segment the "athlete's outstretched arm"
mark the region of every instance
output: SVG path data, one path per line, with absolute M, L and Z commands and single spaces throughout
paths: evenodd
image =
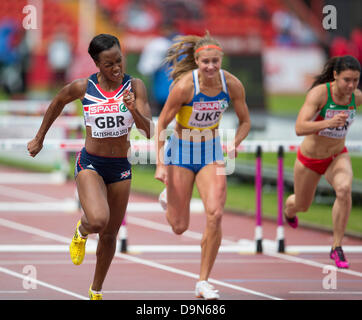
M 36 135 L 32 140 L 28 142 L 27 148 L 30 156 L 35 157 L 39 153 L 42 148 L 44 139 L 46 134 L 53 123 L 60 114 L 66 105 L 72 101 L 83 98 L 86 90 L 87 84 L 88 79 L 78 79 L 69 84 L 62 88 L 59 92 L 54 98 L 50 104 L 44 116 L 40 127 Z

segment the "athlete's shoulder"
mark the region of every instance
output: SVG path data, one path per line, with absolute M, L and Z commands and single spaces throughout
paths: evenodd
M 225 80 L 228 87 L 231 86 L 244 87 L 241 81 L 234 75 L 230 72 L 225 70 L 222 70 L 224 74 Z
M 328 95 L 326 83 L 322 83 L 324 84 L 319 84 L 315 86 L 308 91 L 307 96 L 314 98 L 314 99 L 326 101 L 326 99 Z
M 88 82 L 88 78 L 82 78 L 74 80 L 72 82 L 68 84 L 68 89 L 70 94 L 73 95 L 80 97 L 84 95 L 87 89 Z
M 355 102 L 356 106 L 362 105 L 362 92 L 361 90 L 357 88 L 354 92 L 355 98 Z
M 231 99 L 238 98 L 245 98 L 245 88 L 242 82 L 234 75 L 228 71 L 224 70 L 223 71 L 225 78 L 227 88 Z
M 310 93 L 312 92 L 314 94 L 326 94 L 327 92 L 327 83 L 321 83 L 323 84 L 319 84 L 310 89 L 309 92 Z
M 173 89 L 175 89 L 184 93 L 186 93 L 193 89 L 194 87 L 193 78 L 193 74 L 192 70 L 191 70 L 182 75 L 173 85 Z
M 319 84 L 309 90 L 306 96 L 306 101 L 308 105 L 312 105 L 317 108 L 320 109 L 327 103 L 328 99 L 328 94 L 327 90 L 326 83 L 322 83 L 324 84 Z
M 177 84 L 184 85 L 190 82 L 193 82 L 193 70 L 191 70 L 186 72 L 181 76 L 180 76 L 179 80 L 175 83 Z
M 88 78 L 82 78 L 74 80 L 69 84 L 73 87 L 76 88 L 86 88 L 88 83 Z
M 135 78 L 130 76 L 129 80 L 130 80 L 132 90 L 135 92 L 136 96 L 140 97 L 140 94 L 145 97 L 147 96 L 147 90 L 143 80 L 139 78 Z M 127 81 L 123 84 L 125 85 L 129 82 Z

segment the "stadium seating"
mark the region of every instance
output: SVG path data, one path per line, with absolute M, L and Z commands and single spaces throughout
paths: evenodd
M 166 17 L 170 20 L 173 20 L 176 28 L 180 33 L 189 34 L 201 34 L 205 29 L 209 30 L 211 34 L 222 36 L 242 36 L 255 35 L 260 36 L 266 45 L 272 45 L 276 35 L 276 31 L 272 25 L 271 18 L 274 12 L 283 8 L 283 6 L 280 0 L 246 0 L 242 1 L 236 0 L 225 0 L 221 1 L 213 0 L 204 0 L 202 3 L 201 19 L 192 19 L 181 17 Z M 98 4 L 109 14 L 111 21 L 117 24 L 123 23 L 119 19 L 119 12 L 126 10 L 126 6 L 129 4 L 129 0 L 98 0 Z M 155 7 L 158 3 L 158 7 L 162 12 L 161 2 L 154 1 Z

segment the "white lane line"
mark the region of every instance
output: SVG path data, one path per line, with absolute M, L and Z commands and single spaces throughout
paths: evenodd
M 172 234 L 174 234 L 171 227 L 168 225 L 141 218 L 132 216 L 127 216 L 126 219 L 127 219 L 127 223 L 129 223 L 151 229 L 161 231 Z M 202 233 L 201 233 L 188 230 L 182 234 L 181 237 L 185 236 L 186 237 L 198 240 L 201 240 L 203 235 Z M 236 242 L 225 239 L 222 239 L 222 244 L 238 245 L 238 243 Z
M 50 184 L 54 184 L 58 185 L 66 183 L 66 176 L 63 172 L 41 173 L 32 173 L 24 172 L 20 173 L 16 172 L 1 172 L 0 177 L 0 184 L 32 184 L 30 185 L 39 184 L 44 184 L 48 185 Z
M 157 202 L 151 201 L 153 202 L 138 202 L 130 201 L 128 204 L 127 208 L 127 212 L 156 212 L 160 213 L 161 212 L 165 212 L 158 201 Z M 193 213 L 197 213 L 204 212 L 205 210 L 202 202 L 201 199 L 193 198 L 190 203 L 190 211 Z
M 304 264 L 309 266 L 321 268 L 325 268 L 327 266 L 331 266 L 328 264 L 324 264 L 316 262 L 312 260 L 296 257 L 285 254 L 276 253 L 276 242 L 271 240 L 263 239 L 263 243 L 266 245 L 263 251 L 264 255 L 296 263 Z M 138 218 L 132 217 L 128 217 L 127 222 L 146 227 L 148 226 L 147 223 L 149 223 L 149 227 L 160 231 L 164 231 L 169 232 L 170 228 L 166 229 L 168 226 L 164 224 L 158 223 L 145 219 Z M 337 269 L 337 271 L 343 273 L 359 277 L 362 277 L 362 273 L 348 269 Z M 235 245 L 243 243 L 249 244 L 249 245 L 253 244 L 255 253 L 255 242 L 250 240 L 243 240 L 238 242 L 226 240 L 225 244 L 226 243 Z M 190 237 L 187 230 L 183 235 L 192 238 L 196 238 L 201 239 L 202 234 L 193 232 Z M 359 252 L 360 247 L 359 245 L 355 252 Z M 286 248 L 288 253 L 288 245 Z M 298 252 L 294 246 L 294 250 Z M 301 251 L 304 248 L 300 247 Z
M 329 246 L 311 245 L 289 245 L 291 246 L 286 246 L 286 252 L 289 253 L 330 253 L 331 248 L 330 244 Z M 344 246 L 343 247 L 343 251 L 349 253 L 362 253 L 362 246 L 356 245 L 346 245 Z
M 39 285 L 64 294 L 75 297 L 79 299 L 86 300 L 90 299 L 89 298 L 70 291 L 50 284 L 43 281 L 41 281 L 37 279 L 32 279 L 30 280 L 38 285 Z M 2 267 L 0 267 L 0 272 L 4 273 L 11 276 L 22 279 L 23 280 L 29 281 L 29 277 L 25 275 L 18 273 L 6 268 Z
M 192 294 L 195 292 L 193 291 L 142 291 L 124 290 L 111 290 L 109 291 L 103 290 L 103 293 L 112 294 L 120 294 L 118 293 L 125 294 Z
M 0 225 L 12 228 L 21 231 L 37 235 L 64 243 L 68 244 L 70 240 L 68 238 L 35 228 L 0 218 Z M 327 266 L 331 266 L 328 264 L 324 264 L 316 262 L 315 261 L 292 256 L 284 254 L 276 253 L 270 250 L 264 250 L 263 254 L 272 257 L 296 263 L 304 264 L 309 266 L 321 268 L 325 268 Z M 133 219 L 129 219 L 135 217 L 128 217 L 128 222 L 134 223 L 138 225 L 142 222 L 142 225 L 146 227 L 146 222 L 148 221 L 151 227 L 161 231 L 167 229 L 166 233 L 169 232 L 170 228 L 168 225 L 157 223 L 144 219 L 139 218 Z M 338 272 L 347 274 L 359 277 L 362 277 L 362 273 L 348 269 L 337 269 Z M 200 239 L 201 233 L 192 232 L 191 235 L 186 232 L 183 235 L 190 237 L 194 239 L 196 238 Z M 238 242 L 226 241 L 237 246 Z M 91 244 L 92 243 L 91 239 L 88 239 L 88 243 Z
M 289 291 L 290 294 L 315 294 L 320 295 L 325 294 L 330 295 L 334 294 L 339 295 L 347 294 L 348 295 L 362 295 L 362 291 L 334 291 L 335 290 L 331 291 Z M 331 290 L 333 289 L 329 289 Z
M 34 212 L 43 211 L 77 211 L 79 208 L 79 204 L 78 200 L 72 198 L 58 199 L 47 197 L 29 192 L 22 193 L 21 189 L 19 192 L 15 191 L 9 194 L 3 193 L 1 194 L 11 197 L 15 197 L 19 199 L 26 200 L 33 200 L 29 202 L 0 201 L 0 211 L 11 212 L 22 211 L 20 212 L 36 211 Z M 141 203 L 137 202 L 133 202 L 128 204 L 127 211 L 128 213 L 137 212 L 135 213 L 146 212 L 162 212 L 162 208 L 158 203 L 152 202 Z M 199 205 L 194 205 L 196 206 L 191 206 L 191 211 L 195 213 L 204 211 L 200 209 Z M 1 185 L 0 187 L 0 193 L 1 191 Z
M 71 199 L 64 199 L 60 201 L 44 202 L 0 202 L 0 211 L 7 212 L 74 212 L 78 210 L 78 206 L 77 202 Z
M 66 243 L 70 243 L 70 238 L 59 235 L 57 235 L 51 232 L 44 231 L 40 229 L 22 224 L 5 219 L 1 218 L 0 219 L 0 225 L 16 230 L 28 233 L 33 234 L 46 238 L 54 240 L 59 242 Z
M 201 249 L 200 245 L 128 245 L 127 248 L 128 253 L 134 253 L 132 254 L 151 252 L 163 253 L 167 252 L 174 253 L 200 253 Z M 0 245 L 0 252 L 66 252 L 69 250 L 69 246 L 65 245 L 37 244 L 7 244 L 3 245 Z M 255 243 L 246 244 L 238 245 L 221 245 L 219 249 L 219 253 L 230 253 L 251 254 L 255 253 Z M 321 250 L 312 246 L 294 246 L 292 253 L 296 251 L 299 253 L 324 253 L 330 251 Z M 362 246 L 348 246 L 344 247 L 344 252 L 362 253 Z M 89 243 L 85 251 L 94 253 L 96 250 L 96 243 Z M 119 241 L 117 244 L 117 251 L 119 251 Z
M 128 255 L 116 252 L 115 256 L 122 259 L 151 267 L 169 272 L 178 274 L 195 279 L 199 278 L 199 274 L 192 273 L 184 270 L 171 267 L 158 263 L 144 259 L 130 256 Z M 69 239 L 65 237 L 61 236 L 48 232 L 42 230 L 37 228 L 31 227 L 0 218 L 0 225 L 2 225 L 10 228 L 14 228 L 17 230 L 35 234 L 43 237 L 52 239 L 64 243 L 69 243 Z M 239 291 L 262 297 L 268 299 L 277 300 L 281 300 L 283 299 L 266 294 L 238 286 L 233 285 L 217 280 L 209 278 L 209 282 L 216 284 L 220 286 L 227 287 Z M 90 239 L 89 238 L 87 243 L 93 243 L 97 241 Z
M 328 266 L 328 267 L 332 266 L 329 264 L 325 264 L 314 261 L 293 256 L 278 253 L 267 251 L 264 254 L 271 257 L 278 258 L 292 262 L 306 265 L 323 269 Z M 337 269 L 335 270 L 341 273 L 348 274 L 353 276 L 362 277 L 362 273 L 348 269 Z
M 149 252 L 164 253 L 166 252 L 171 253 L 200 253 L 201 249 L 200 245 L 128 245 L 127 248 L 128 253 L 134 253 L 132 254 Z M 0 252 L 4 253 L 7 252 L 55 252 L 69 252 L 69 245 L 52 245 L 36 244 L 32 245 L 26 244 L 17 244 L 15 245 L 0 245 Z M 220 246 L 219 252 L 238 253 L 253 253 L 254 248 L 247 248 L 240 246 L 237 245 L 233 246 Z M 96 251 L 96 243 L 87 243 L 86 252 L 93 253 Z M 117 244 L 117 251 L 119 251 L 119 244 Z
M 0 185 L 0 194 L 4 196 L 23 200 L 32 202 L 28 202 L 0 201 L 0 211 L 11 212 L 27 212 L 31 211 L 36 212 L 42 211 L 43 212 L 55 211 L 62 212 L 72 212 L 78 210 L 78 202 L 75 200 L 70 198 L 60 199 L 43 195 L 35 192 L 27 191 L 16 188 L 5 186 Z
M 0 193 L 5 196 L 23 200 L 34 201 L 43 201 L 47 202 L 59 200 L 55 198 L 47 196 L 37 193 L 29 191 L 22 190 L 18 188 L 16 188 L 5 186 L 0 185 Z
M 114 256 L 130 261 L 158 269 L 181 275 L 198 280 L 200 275 L 180 269 L 164 265 L 151 261 L 117 252 Z M 236 286 L 225 282 L 210 278 L 209 277 L 208 281 L 215 284 L 220 286 L 229 288 L 254 295 L 273 300 L 283 300 L 283 299 L 270 295 L 256 291 L 245 288 L 240 286 Z

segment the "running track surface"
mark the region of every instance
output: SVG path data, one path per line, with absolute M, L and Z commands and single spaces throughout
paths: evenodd
M 264 254 L 254 254 L 254 218 L 225 212 L 223 219 L 223 242 L 209 280 L 220 292 L 221 300 L 309 300 L 313 299 L 334 300 L 362 300 L 362 239 L 345 237 L 344 244 L 351 266 L 350 270 L 336 270 L 328 252 L 332 239 L 331 233 L 301 228 L 294 230 L 285 225 L 286 254 L 278 254 L 275 249 L 276 223 L 263 220 Z M 76 224 L 82 213 L 79 209 L 54 209 L 51 204 L 59 205 L 74 199 L 75 189 L 74 181 L 60 185 L 42 184 L 0 184 L 0 300 L 55 300 L 88 299 L 87 292 L 93 277 L 96 259 L 95 250 L 97 237 L 91 236 L 87 244 L 87 253 L 82 265 L 74 266 L 69 258 L 68 248 Z M 204 213 L 192 212 L 189 230 L 182 236 L 174 235 L 165 218 L 165 213 L 158 209 L 157 198 L 131 193 L 130 209 L 127 213 L 128 253 L 124 254 L 117 251 L 103 286 L 105 300 L 200 300 L 194 297 L 194 287 L 199 271 L 200 253 L 199 244 L 205 224 Z M 45 203 L 50 207 L 37 209 L 37 205 Z M 8 172 L 10 169 L 0 168 L 0 172 Z M 21 204 L 28 208 L 21 209 Z

